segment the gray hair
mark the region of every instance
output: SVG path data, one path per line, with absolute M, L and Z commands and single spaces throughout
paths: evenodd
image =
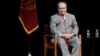
M 57 5 L 59 6 L 59 4 L 65 4 L 67 7 L 67 3 L 62 1 L 60 1 L 60 3 L 59 1 Z

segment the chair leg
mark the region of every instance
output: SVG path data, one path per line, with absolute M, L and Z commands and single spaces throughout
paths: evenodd
M 80 45 L 80 56 L 82 56 L 82 47 Z
M 54 49 L 54 56 L 57 56 L 57 49 Z
M 44 48 L 44 56 L 47 56 L 47 48 Z
M 54 56 L 57 56 L 57 44 L 58 42 L 57 35 L 55 35 L 54 42 Z
M 57 56 L 57 46 L 55 46 L 54 51 L 54 56 Z

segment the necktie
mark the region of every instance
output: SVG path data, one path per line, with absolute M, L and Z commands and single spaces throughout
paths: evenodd
M 64 16 L 62 16 L 63 21 L 64 21 L 65 30 L 66 32 L 66 21 Z M 65 31 L 64 33 L 66 33 Z
M 65 24 L 65 21 L 66 23 L 64 16 L 62 16 L 62 18 Z
M 62 14 L 62 18 L 64 21 L 64 16 Z

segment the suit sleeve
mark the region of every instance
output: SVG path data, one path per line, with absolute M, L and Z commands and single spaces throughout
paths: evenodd
M 78 33 L 79 31 L 79 29 L 78 25 L 76 19 L 76 18 L 73 14 L 73 32 L 75 37 Z
M 57 28 L 57 24 L 58 24 L 57 20 L 53 17 L 50 17 L 50 27 L 51 33 L 55 34 L 59 36 L 60 34 L 60 32 Z

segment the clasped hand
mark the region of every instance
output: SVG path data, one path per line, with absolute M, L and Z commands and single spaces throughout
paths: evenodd
M 65 33 L 61 35 L 64 39 L 68 39 L 68 40 L 72 38 L 73 34 L 65 34 Z

